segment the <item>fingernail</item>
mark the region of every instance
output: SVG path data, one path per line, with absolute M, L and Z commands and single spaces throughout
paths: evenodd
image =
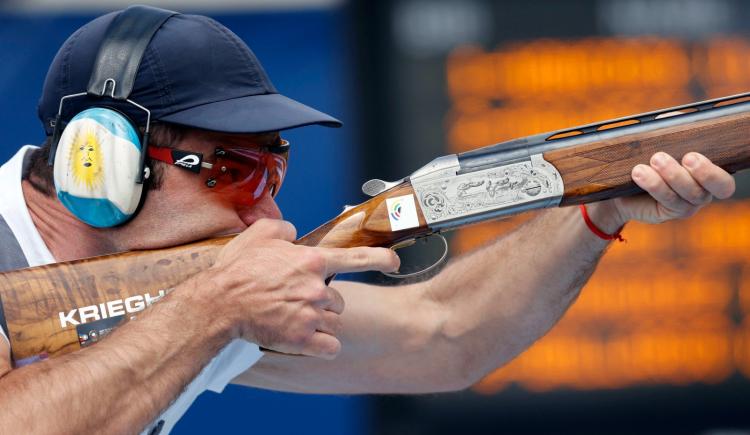
M 640 165 L 634 168 L 632 172 L 632 178 L 635 180 L 641 180 L 644 176 L 644 172 Z
M 687 154 L 683 159 L 683 164 L 689 168 L 691 168 L 691 169 L 695 167 L 698 161 L 697 156 L 696 158 L 695 154 L 690 153 L 692 154 Z
M 655 154 L 652 158 L 652 164 L 658 167 L 661 167 L 665 165 L 666 161 L 666 156 L 664 153 L 660 152 Z

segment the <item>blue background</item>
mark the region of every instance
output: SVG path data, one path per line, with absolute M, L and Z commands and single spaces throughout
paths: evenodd
M 284 94 L 338 117 L 347 125 L 342 129 L 309 127 L 291 131 L 284 135 L 293 144 L 289 175 L 277 199 L 286 218 L 296 225 L 301 235 L 339 212 L 343 204 L 362 200 L 358 190 L 361 183 L 352 101 L 350 48 L 343 34 L 345 16 L 342 10 L 312 10 L 300 12 L 218 15 L 206 13 L 226 25 L 248 43 L 265 67 L 276 87 Z M 263 391 L 229 385 L 222 395 L 207 392 L 200 397 L 172 433 L 242 433 L 307 434 L 324 433 L 328 435 L 366 433 L 369 420 L 367 398 L 357 397 L 307 396 Z M 95 15 L 0 15 L 0 96 L 0 120 L 4 132 L 0 146 L 0 159 L 5 162 L 22 144 L 40 144 L 45 135 L 36 116 L 36 106 L 47 69 L 58 48 L 73 31 Z

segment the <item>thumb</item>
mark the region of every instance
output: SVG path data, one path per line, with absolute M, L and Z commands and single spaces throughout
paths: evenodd
M 260 219 L 249 226 L 239 237 L 246 239 L 278 239 L 290 242 L 292 242 L 296 239 L 297 231 L 293 224 L 287 221 L 274 219 Z
M 636 196 L 615 198 L 614 202 L 624 221 L 638 221 L 652 224 L 661 223 L 667 219 L 660 210 L 657 201 L 647 194 L 641 194 Z

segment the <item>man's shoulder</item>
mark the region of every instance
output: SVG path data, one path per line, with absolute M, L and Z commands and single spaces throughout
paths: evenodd
M 0 166 L 0 215 L 0 272 L 28 267 L 28 262 L 20 243 L 18 239 L 19 235 L 17 222 L 22 219 L 22 214 L 25 209 L 19 202 L 23 200 L 19 197 L 22 170 L 32 153 L 37 147 L 30 145 L 26 145 L 17 150 L 11 157 Z
M 18 241 L 2 215 L 0 215 L 0 272 L 28 267 L 28 263 Z

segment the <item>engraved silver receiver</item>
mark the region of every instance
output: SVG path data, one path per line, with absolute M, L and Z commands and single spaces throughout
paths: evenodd
M 541 153 L 523 156 L 515 152 L 505 154 L 501 151 L 491 153 L 478 164 L 476 157 L 462 165 L 461 156 L 454 154 L 439 157 L 411 174 L 408 178 L 415 192 L 416 200 L 432 234 L 438 235 L 443 239 L 445 250 L 439 260 L 421 271 L 404 275 L 387 274 L 388 276 L 401 278 L 418 276 L 434 269 L 447 258 L 448 244 L 440 232 L 472 223 L 522 212 L 527 210 L 557 206 L 563 197 L 564 187 L 561 175 L 555 167 L 544 159 Z M 404 181 L 387 182 L 374 178 L 363 185 L 362 191 L 372 197 L 398 185 Z M 394 250 L 414 243 L 412 239 L 393 246 Z
M 409 178 L 417 196 L 418 203 L 429 226 L 432 231 L 441 231 L 476 222 L 518 213 L 527 210 L 557 206 L 562 198 L 564 190 L 562 178 L 556 168 L 544 159 L 542 154 L 534 154 L 523 160 L 515 160 L 508 163 L 494 163 L 485 167 L 467 169 L 463 168 L 458 156 L 454 154 L 440 157 L 414 173 Z

